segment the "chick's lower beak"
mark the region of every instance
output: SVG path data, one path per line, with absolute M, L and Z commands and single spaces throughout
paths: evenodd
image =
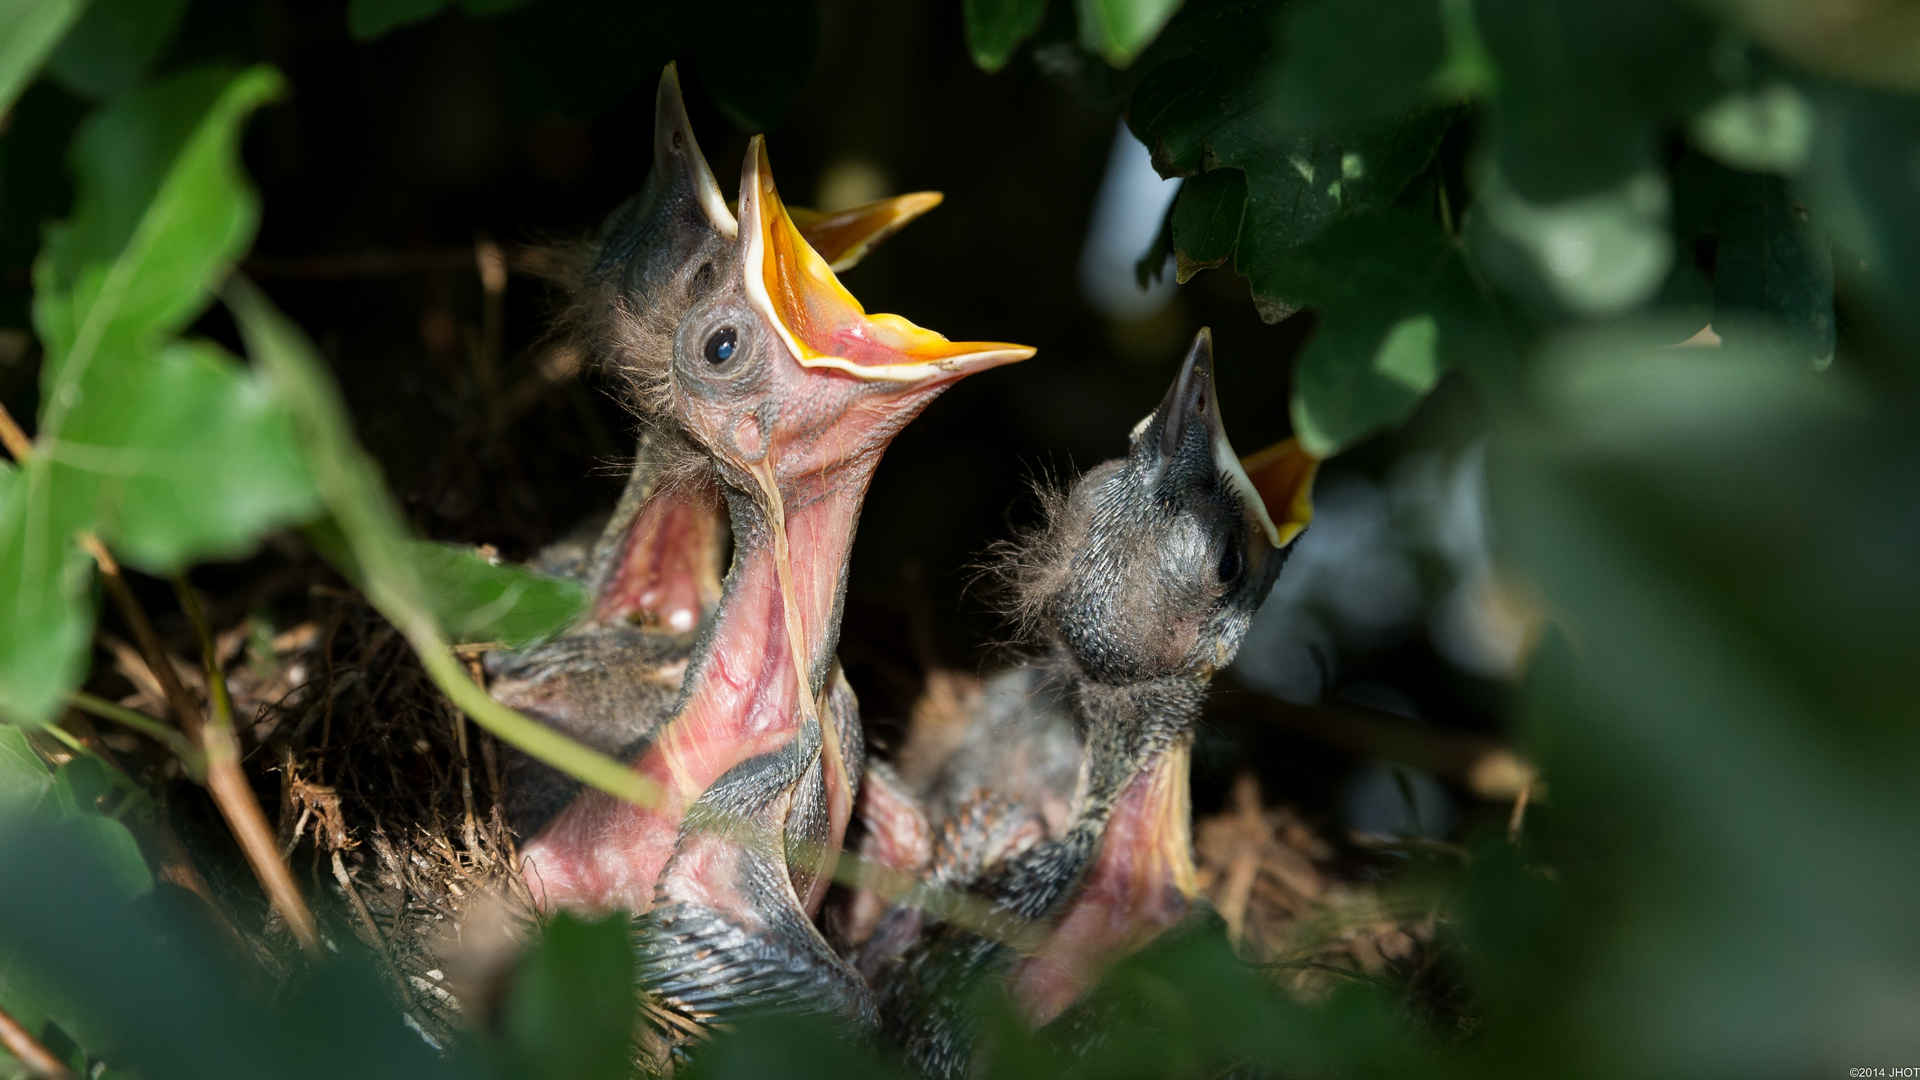
M 971 373 L 1028 358 L 1035 351 L 1030 347 L 998 342 L 955 342 L 896 315 L 870 315 L 839 282 L 826 258 L 810 246 L 783 204 L 774 185 L 762 137 L 755 136 L 748 152 L 739 199 L 741 263 L 750 299 L 779 334 L 801 368 L 839 371 L 864 381 L 924 386 L 943 385 Z

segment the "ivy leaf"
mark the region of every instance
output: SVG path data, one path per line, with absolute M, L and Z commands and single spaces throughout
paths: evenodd
M 1179 8 L 1183 0 L 1078 0 L 1081 41 L 1089 48 L 1099 53 L 1114 67 L 1126 67 L 1150 44 Z
M 80 17 L 86 6 L 86 0 L 0 0 L 0 118 L 5 116 L 22 90 L 29 84 L 42 62 L 69 29 Z
M 57 438 L 40 438 L 35 455 L 49 460 L 55 499 L 88 503 L 94 529 L 125 562 L 157 574 L 172 573 L 201 558 L 243 555 L 267 528 L 312 517 L 320 507 L 287 410 L 266 382 L 244 369 L 220 349 L 206 342 L 177 342 L 161 348 L 148 362 L 120 375 L 103 362 L 81 383 L 84 400 Z
M 1302 446 L 1320 458 L 1328 457 L 1380 429 L 1404 421 L 1450 366 L 1494 363 L 1504 343 L 1492 335 L 1493 320 L 1467 274 L 1461 253 L 1437 226 L 1408 214 L 1381 214 L 1339 223 L 1301 251 L 1289 285 L 1320 311 L 1319 326 L 1301 354 L 1292 392 L 1291 417 Z
M 965 0 L 963 11 L 965 31 L 970 52 L 977 66 L 989 73 L 1003 68 L 1018 47 L 1038 30 L 1046 14 L 1047 0 Z
M 516 970 L 505 1012 L 506 1051 L 518 1064 L 505 1074 L 559 1080 L 566 1078 L 620 1080 L 630 1075 L 635 997 L 632 948 L 627 917 L 619 913 L 590 922 L 563 912 L 547 923 L 538 942 L 523 956 Z
M 220 273 L 246 248 L 258 221 L 258 203 L 240 168 L 236 151 L 240 123 L 250 112 L 279 95 L 284 83 L 273 69 L 258 67 L 237 73 L 216 69 L 197 70 L 142 90 L 87 118 L 69 154 L 78 185 L 72 218 L 48 230 L 46 244 L 34 268 L 34 323 L 48 354 L 42 377 L 41 433 L 57 435 L 68 411 L 84 396 L 79 387 L 96 362 L 121 367 L 135 362 L 161 339 L 179 331 L 205 308 Z
M 76 94 L 102 101 L 135 87 L 176 34 L 189 0 L 92 0 L 89 9 L 67 35 L 49 61 L 48 70 L 54 81 Z
M 1284 86 L 1280 19 L 1264 4 L 1214 3 L 1183 14 L 1153 51 L 1129 107 L 1128 124 L 1148 147 L 1162 175 L 1208 175 L 1229 168 L 1243 173 L 1244 206 L 1231 252 L 1236 270 L 1248 279 L 1262 317 L 1275 322 L 1305 304 L 1305 296 L 1286 284 L 1299 261 L 1298 250 L 1334 222 L 1386 208 L 1429 163 L 1452 115 L 1428 109 L 1359 128 L 1301 114 Z M 1195 267 L 1219 264 L 1225 217 L 1232 217 L 1233 180 L 1222 178 L 1183 195 L 1186 230 L 1176 215 L 1174 233 L 1175 255 Z
M 1187 179 L 1182 183 L 1171 212 L 1172 239 L 1176 263 L 1176 282 L 1184 284 L 1202 270 L 1221 265 L 1231 259 L 1239 237 L 1247 202 L 1247 184 L 1245 174 L 1238 169 L 1221 169 Z
M 310 515 L 318 505 L 285 410 L 268 389 L 211 345 L 168 341 L 205 306 L 213 283 L 251 240 L 258 205 L 237 164 L 237 141 L 244 116 L 280 91 L 280 77 L 269 68 L 242 72 L 196 71 L 138 91 L 87 119 L 71 152 L 78 185 L 73 216 L 50 230 L 35 269 L 34 319 L 45 348 L 39 430 L 29 462 L 0 488 L 0 604 L 12 615 L 0 640 L 0 712 L 15 721 L 41 722 L 82 675 L 93 620 L 89 561 L 74 543 L 77 533 L 95 530 L 133 565 L 158 573 L 171 572 L 200 557 L 241 553 L 266 529 Z

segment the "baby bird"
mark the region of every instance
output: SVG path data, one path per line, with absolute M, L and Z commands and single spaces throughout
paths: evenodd
M 643 189 L 613 213 L 597 237 L 567 259 L 573 300 L 562 326 L 563 334 L 620 379 L 642 424 L 634 466 L 612 516 L 590 540 L 559 543 L 536 559 L 536 568 L 582 581 L 592 601 L 581 622 L 554 639 L 520 650 L 489 655 L 490 689 L 495 698 L 606 753 L 621 756 L 631 752 L 676 700 L 699 626 L 719 598 L 728 531 L 718 492 L 705 474 L 685 469 L 673 476 L 664 466 L 694 457 L 683 434 L 650 397 L 651 377 L 671 354 L 673 334 L 687 311 L 725 286 L 714 271 L 737 241 L 738 225 L 693 135 L 675 67 L 662 72 L 656 98 L 652 167 Z M 942 200 L 936 192 L 918 192 L 828 214 L 798 209 L 791 213 L 805 240 L 836 270 L 853 265 L 877 243 Z M 522 754 L 508 754 L 506 819 L 523 836 L 533 835 L 579 792 L 578 782 Z
M 992 342 L 952 342 L 894 315 L 868 315 L 806 241 L 777 195 L 762 141 L 754 138 L 743 170 L 737 236 L 690 275 L 715 283 L 690 304 L 671 334 L 671 350 L 637 373 L 639 393 L 672 421 L 689 450 L 683 466 L 722 492 L 733 537 L 732 563 L 713 611 L 696 636 L 679 695 L 666 715 L 646 725 L 628 760 L 657 792 L 644 806 L 590 791 L 576 797 L 523 847 L 522 877 L 542 907 L 636 912 L 636 954 L 653 1016 L 678 1030 L 744 1008 L 811 1008 L 871 1023 L 875 1013 L 866 986 L 812 926 L 849 819 L 865 758 L 856 704 L 835 659 L 847 565 L 861 503 L 883 451 L 900 429 L 950 384 L 969 374 L 1026 358 L 1031 348 Z
M 1314 462 L 1289 441 L 1242 464 L 1226 439 L 1215 392 L 1210 333 L 1200 331 L 1162 403 L 1131 432 L 1128 455 L 1089 470 L 1066 494 L 1048 497 L 1045 525 L 1013 546 L 1005 565 L 1020 622 L 1044 650 L 1030 665 L 997 682 L 998 694 L 1030 693 L 1028 709 L 997 707 L 975 725 L 986 737 L 963 744 L 931 791 L 944 849 L 933 852 L 932 880 L 986 901 L 996 928 L 988 936 L 950 924 L 901 926 L 902 908 L 891 911 L 859 960 L 874 982 L 884 1030 L 917 1067 L 935 1076 L 963 1076 L 972 1056 L 967 992 L 982 978 L 1003 978 L 1017 1005 L 1036 1027 L 1054 1019 L 1083 993 L 1105 964 L 1143 944 L 1188 914 L 1198 890 L 1190 846 L 1189 750 L 1209 681 L 1230 661 L 1308 518 Z M 1076 757 L 1077 776 L 1064 812 L 1050 808 L 1046 789 Z M 991 783 L 1003 774 L 1037 777 L 1013 791 L 965 791 L 964 776 Z M 1038 769 L 1015 770 L 1003 755 L 1030 753 L 1039 739 Z

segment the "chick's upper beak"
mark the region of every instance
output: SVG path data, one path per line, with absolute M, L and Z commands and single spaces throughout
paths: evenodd
M 749 299 L 780 335 L 800 367 L 811 370 L 832 369 L 862 380 L 923 386 L 943 384 L 974 372 L 1024 359 L 1035 352 L 1030 347 L 998 342 L 955 342 L 896 315 L 869 314 L 839 282 L 827 260 L 811 247 L 785 208 L 774 185 L 762 137 L 756 135 L 749 146 L 739 199 L 741 263 Z
M 695 138 L 687 111 L 675 64 L 669 63 L 662 73 L 656 96 L 653 166 L 655 176 L 671 178 L 671 183 L 691 197 L 713 227 L 729 238 L 737 234 L 737 222 L 727 203 Z
M 1157 471 L 1206 469 L 1216 471 L 1231 486 L 1272 547 L 1278 550 L 1295 539 L 1311 519 L 1311 484 L 1319 463 L 1290 438 L 1243 460 L 1234 452 L 1222 420 L 1216 388 L 1210 328 L 1199 330 L 1166 397 L 1136 431 L 1136 453 L 1152 454 Z

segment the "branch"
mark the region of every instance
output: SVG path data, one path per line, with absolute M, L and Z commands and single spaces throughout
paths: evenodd
M 231 696 L 219 665 L 215 645 L 199 600 L 184 578 L 176 575 L 174 583 L 181 605 L 193 627 L 201 649 L 204 674 L 212 708 L 211 719 L 201 725 L 200 740 L 206 757 L 207 785 L 270 900 L 303 948 L 315 952 L 319 943 L 314 919 L 277 849 L 273 833 L 242 770 L 239 746 L 233 729 Z M 169 676 L 178 684 L 169 666 Z
M 26 1066 L 31 1075 L 42 1080 L 66 1080 L 72 1075 L 51 1052 L 9 1014 L 0 1008 L 0 1046 Z

